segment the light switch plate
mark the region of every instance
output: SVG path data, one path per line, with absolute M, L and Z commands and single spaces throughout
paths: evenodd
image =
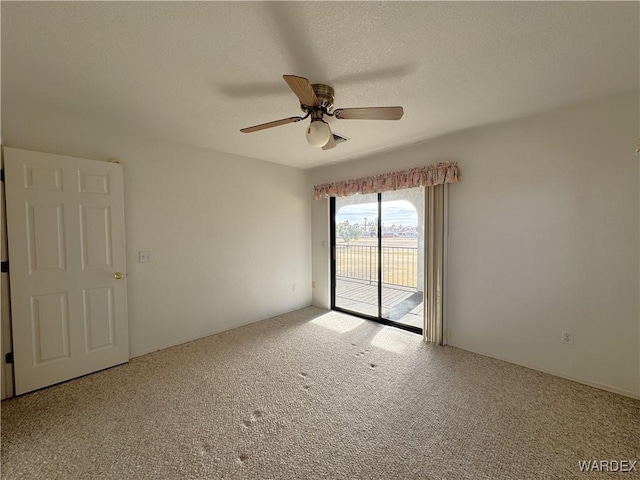
M 153 260 L 153 252 L 151 251 L 139 251 L 139 263 L 143 263 L 152 262 Z

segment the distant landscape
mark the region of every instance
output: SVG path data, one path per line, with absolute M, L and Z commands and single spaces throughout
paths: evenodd
M 336 244 L 365 245 L 377 245 L 378 207 L 377 203 L 346 205 L 340 208 L 336 214 Z M 383 246 L 417 247 L 418 239 L 421 233 L 418 229 L 418 218 L 416 210 L 411 203 L 403 200 L 382 202 L 382 236 Z

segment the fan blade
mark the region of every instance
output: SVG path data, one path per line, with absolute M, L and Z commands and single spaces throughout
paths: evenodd
M 403 115 L 403 108 L 400 106 L 395 106 L 391 107 L 368 107 L 356 108 L 336 109 L 333 113 L 335 118 L 342 119 L 378 120 L 399 120 Z
M 303 119 L 303 117 L 291 117 L 283 119 L 253 126 L 241 129 L 240 131 L 244 133 L 250 133 L 286 124 L 291 123 L 297 122 Z
M 328 150 L 333 148 L 337 145 L 334 137 L 332 132 L 331 131 L 330 126 L 329 129 L 331 133 L 330 137 L 326 144 L 322 147 L 322 150 Z
M 308 79 L 292 75 L 283 75 L 283 78 L 288 85 L 301 102 L 301 104 L 311 107 L 320 107 L 320 103 Z

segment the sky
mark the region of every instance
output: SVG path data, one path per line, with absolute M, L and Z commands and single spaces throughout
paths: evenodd
M 384 201 L 382 204 L 382 220 L 383 226 L 399 225 L 408 226 L 418 226 L 417 212 L 411 203 L 405 200 L 395 200 L 393 201 Z M 364 218 L 367 218 L 367 225 L 378 216 L 378 203 L 368 203 L 364 204 L 344 205 L 336 214 L 336 223 L 341 223 L 347 220 L 351 223 L 364 224 Z

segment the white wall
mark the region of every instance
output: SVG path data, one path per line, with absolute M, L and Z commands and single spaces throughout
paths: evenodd
M 462 171 L 462 182 L 450 188 L 450 244 L 448 314 L 449 344 L 640 398 L 639 235 L 639 157 L 632 155 L 639 135 L 638 93 L 622 94 L 522 119 L 457 133 L 401 150 L 310 171 L 312 184 L 348 179 L 444 161 L 458 161 Z M 320 243 L 328 240 L 327 201 L 315 201 L 312 206 L 312 239 L 314 304 L 326 307 L 329 301 L 328 249 L 323 250 Z M 574 345 L 561 344 L 561 330 L 574 331 Z
M 100 160 L 118 158 L 124 164 L 128 277 L 128 302 L 131 356 L 135 356 L 212 333 L 232 328 L 309 305 L 311 301 L 310 202 L 306 173 L 300 170 L 213 151 L 145 138 L 132 132 L 122 132 L 116 126 L 47 110 L 29 111 L 5 107 L 2 136 L 7 146 Z M 153 263 L 138 263 L 137 251 L 153 250 Z

